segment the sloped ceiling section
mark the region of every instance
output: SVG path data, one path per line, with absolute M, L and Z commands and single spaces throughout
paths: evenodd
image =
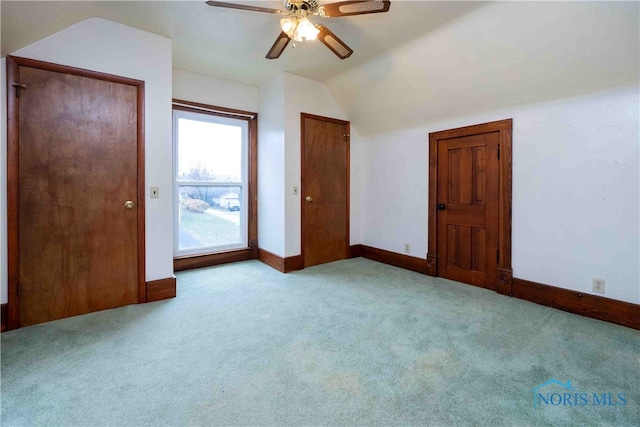
M 280 59 L 271 61 L 263 58 L 279 31 L 278 17 L 267 14 L 209 7 L 200 1 L 44 1 L 1 1 L 2 54 L 5 55 L 88 17 L 100 17 L 173 39 L 173 67 L 205 73 L 217 78 L 258 86 L 284 72 L 324 82 L 361 135 L 392 131 L 520 105 L 541 102 L 638 84 L 639 76 L 640 29 L 639 2 L 502 2 L 412 1 L 393 0 L 388 13 L 322 20 L 317 17 L 356 51 L 349 59 L 341 61 L 320 43 L 298 43 L 296 48 L 288 47 Z M 282 1 L 240 1 L 245 3 L 282 9 Z M 319 0 L 326 4 L 335 0 Z
M 279 17 L 274 15 L 206 6 L 204 0 L 192 1 L 2 1 L 2 55 L 8 54 L 87 18 L 98 17 L 171 38 L 173 42 L 173 59 L 175 67 L 256 86 L 268 81 L 283 71 L 322 81 L 394 48 L 465 14 L 484 6 L 483 2 L 453 2 L 393 1 L 390 13 L 364 15 L 332 19 L 313 17 L 312 22 L 324 24 L 356 51 L 348 60 L 341 60 L 319 42 L 291 43 L 278 60 L 266 60 L 265 56 L 280 32 Z M 284 10 L 282 0 L 264 1 L 239 0 L 239 3 L 256 5 Z M 323 5 L 337 0 L 320 0 Z
M 635 2 L 520 2 L 506 3 L 498 2 L 471 12 L 386 54 L 381 55 L 330 79 L 326 83 L 332 94 L 362 135 L 392 131 L 489 111 L 639 84 L 640 50 L 640 27 L 639 4 Z

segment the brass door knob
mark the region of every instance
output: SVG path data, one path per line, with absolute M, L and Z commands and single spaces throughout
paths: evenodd
M 308 196 L 304 199 L 308 202 L 312 202 L 313 200 L 311 196 Z
M 133 202 L 129 200 L 130 201 L 125 202 L 125 204 L 124 205 L 127 210 L 129 210 L 133 209 L 134 205 L 134 203 Z

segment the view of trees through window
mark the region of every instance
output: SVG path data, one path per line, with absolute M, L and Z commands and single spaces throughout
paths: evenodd
M 176 254 L 193 254 L 210 252 L 246 246 L 246 169 L 247 135 L 245 121 L 181 111 L 174 111 L 174 128 L 176 151 L 176 161 L 177 237 Z

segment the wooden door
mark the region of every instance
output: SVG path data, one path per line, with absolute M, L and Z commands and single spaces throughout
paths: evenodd
M 302 206 L 302 253 L 305 267 L 326 263 L 347 258 L 349 245 L 349 123 L 339 120 L 302 114 L 302 186 L 301 190 Z
M 131 85 L 21 65 L 12 75 L 23 86 L 17 102 L 18 144 L 18 188 L 16 199 L 18 251 L 17 291 L 19 307 L 19 327 L 139 302 L 138 234 L 140 201 L 138 197 L 138 87 Z
M 437 235 L 438 275 L 450 279 L 492 289 L 496 288 L 498 260 L 499 182 L 499 131 L 468 136 L 437 140 Z

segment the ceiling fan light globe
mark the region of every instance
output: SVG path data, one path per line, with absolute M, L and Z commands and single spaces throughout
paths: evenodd
M 316 39 L 319 31 L 306 17 L 302 17 L 304 18 L 299 19 L 297 27 L 294 32 L 293 39 L 300 42 L 305 41 L 310 41 Z
M 296 29 L 291 37 L 294 41 L 301 42 L 305 41 L 304 40 L 300 34 Z
M 289 18 L 284 18 L 280 20 L 280 24 L 283 32 L 285 32 L 290 38 L 294 36 L 293 35 L 295 31 L 298 24 L 298 20 L 293 17 L 287 17 Z

